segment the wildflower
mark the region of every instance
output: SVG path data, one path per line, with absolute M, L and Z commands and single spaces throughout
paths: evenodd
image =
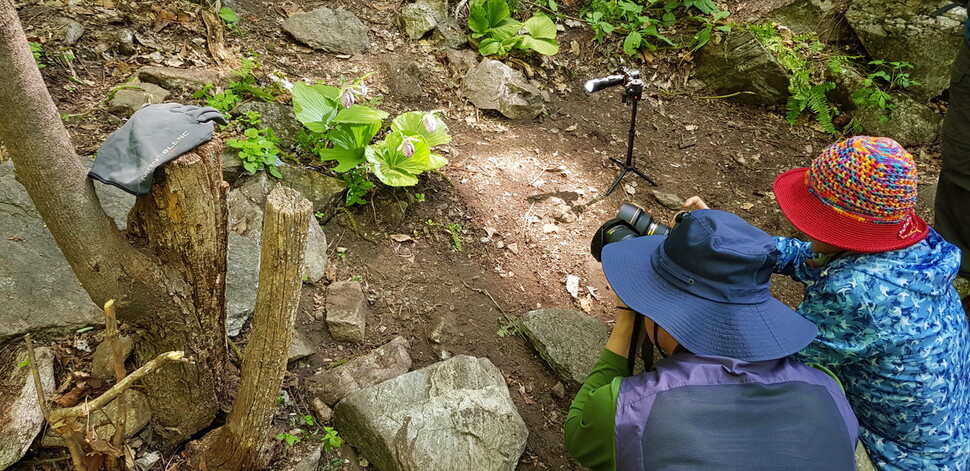
M 422 122 L 426 130 L 430 133 L 434 133 L 438 126 L 438 121 L 434 114 L 430 112 L 425 114 L 422 120 Z
M 411 158 L 415 150 L 414 145 L 410 138 L 405 138 L 397 150 L 404 154 L 407 158 Z
M 346 108 L 349 108 L 354 105 L 355 101 L 353 92 L 349 87 L 342 92 L 340 99 L 341 104 Z

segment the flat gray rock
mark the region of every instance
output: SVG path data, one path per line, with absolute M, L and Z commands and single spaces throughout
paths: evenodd
M 27 352 L 25 346 L 0 354 L 5 363 L 0 369 L 0 391 L 5 392 L 0 398 L 0 470 L 5 469 L 20 460 L 41 430 L 45 422 L 39 404 L 30 367 L 16 367 L 27 359 Z M 34 351 L 45 397 L 50 397 L 54 390 L 53 363 L 53 356 L 47 347 L 35 347 Z
M 283 28 L 299 41 L 316 49 L 339 54 L 362 54 L 370 49 L 369 30 L 353 13 L 340 9 L 320 8 L 310 12 L 291 16 L 284 21 Z
M 595 364 L 609 336 L 606 325 L 600 321 L 581 312 L 567 309 L 544 309 L 531 311 L 522 316 L 523 332 L 541 356 L 563 380 L 575 386 L 581 385 Z
M 461 355 L 359 391 L 344 398 L 335 409 L 336 428 L 358 449 L 361 455 L 383 471 L 443 471 L 464 470 L 487 471 L 510 471 L 515 469 L 528 437 L 528 430 L 512 401 L 503 374 L 487 359 Z
M 356 281 L 337 281 L 328 286 L 326 300 L 326 322 L 329 331 L 334 340 L 359 343 L 363 342 L 368 311 L 367 302 L 363 293 L 360 283 Z
M 408 352 L 409 344 L 404 338 L 399 336 L 382 346 L 366 354 L 352 358 L 343 364 L 323 371 L 307 379 L 307 386 L 312 396 L 321 400 L 324 404 L 332 406 L 348 395 L 363 388 L 371 386 L 396 377 L 407 372 L 411 365 L 411 359 Z
M 83 289 L 28 196 L 25 188 L 15 180 L 13 163 L 8 161 L 0 164 L 0 342 L 30 332 L 46 331 L 65 332 L 86 326 L 103 324 L 103 314 Z
M 823 42 L 837 42 L 842 43 L 855 39 L 855 34 L 845 21 L 845 11 L 849 2 L 845 0 L 794 0 L 772 11 L 767 15 L 767 19 L 789 28 L 796 34 L 816 34 Z
M 116 91 L 114 97 L 108 102 L 108 107 L 111 112 L 124 115 L 129 116 L 141 108 L 147 105 L 164 103 L 166 99 L 169 95 L 169 91 L 154 84 L 150 83 L 134 83 Z
M 512 119 L 533 119 L 544 111 L 544 102 L 540 90 L 528 83 L 522 73 L 498 61 L 486 59 L 469 69 L 465 74 L 462 85 L 462 94 L 477 107 L 481 109 L 496 110 L 505 116 Z
M 145 66 L 138 69 L 138 78 L 141 82 L 155 84 L 174 93 L 193 92 L 200 90 L 208 84 L 221 85 L 227 81 L 226 74 L 222 72 L 202 69 L 183 69 L 167 67 Z

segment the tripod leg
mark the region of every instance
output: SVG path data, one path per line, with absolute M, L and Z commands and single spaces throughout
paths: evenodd
M 622 179 L 626 174 L 629 170 L 630 169 L 624 169 L 616 178 L 607 191 L 605 195 L 605 196 L 609 196 L 615 189 Z
M 658 186 L 651 178 L 643 173 L 639 170 L 635 168 L 631 168 L 628 170 L 631 170 L 654 186 Z

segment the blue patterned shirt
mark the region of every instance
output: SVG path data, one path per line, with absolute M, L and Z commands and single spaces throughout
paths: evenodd
M 878 469 L 885 470 L 956 471 L 970 469 L 970 333 L 966 316 L 952 283 L 960 265 L 960 252 L 932 230 L 925 240 L 904 249 L 871 254 L 848 252 L 820 264 L 808 242 L 781 237 L 775 238 L 780 254 L 775 271 L 805 284 L 807 292 L 797 311 L 818 325 L 820 333 L 816 340 L 799 354 L 802 361 L 819 363 L 833 370 L 842 381 L 861 426 L 861 437 Z

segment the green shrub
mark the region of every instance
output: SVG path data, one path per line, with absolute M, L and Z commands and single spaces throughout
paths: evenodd
M 508 3 L 504 0 L 472 0 L 469 11 L 468 26 L 472 33 L 471 37 L 478 41 L 479 52 L 484 56 L 493 56 L 504 57 L 514 50 L 533 51 L 545 55 L 555 55 L 559 51 L 556 26 L 550 18 L 539 12 L 523 23 L 512 18 Z
M 632 56 L 637 55 L 643 50 L 655 51 L 660 47 L 677 48 L 686 48 L 693 52 L 708 43 L 714 30 L 728 32 L 732 27 L 720 23 L 729 16 L 728 12 L 719 10 L 711 0 L 671 0 L 666 2 L 650 1 L 643 4 L 630 0 L 591 0 L 581 11 L 581 15 L 587 22 L 594 33 L 594 40 L 602 42 L 615 34 L 623 36 L 622 45 L 625 53 Z M 675 25 L 679 19 L 685 19 L 700 25 L 687 44 L 677 44 L 666 35 L 663 31 L 677 29 Z

